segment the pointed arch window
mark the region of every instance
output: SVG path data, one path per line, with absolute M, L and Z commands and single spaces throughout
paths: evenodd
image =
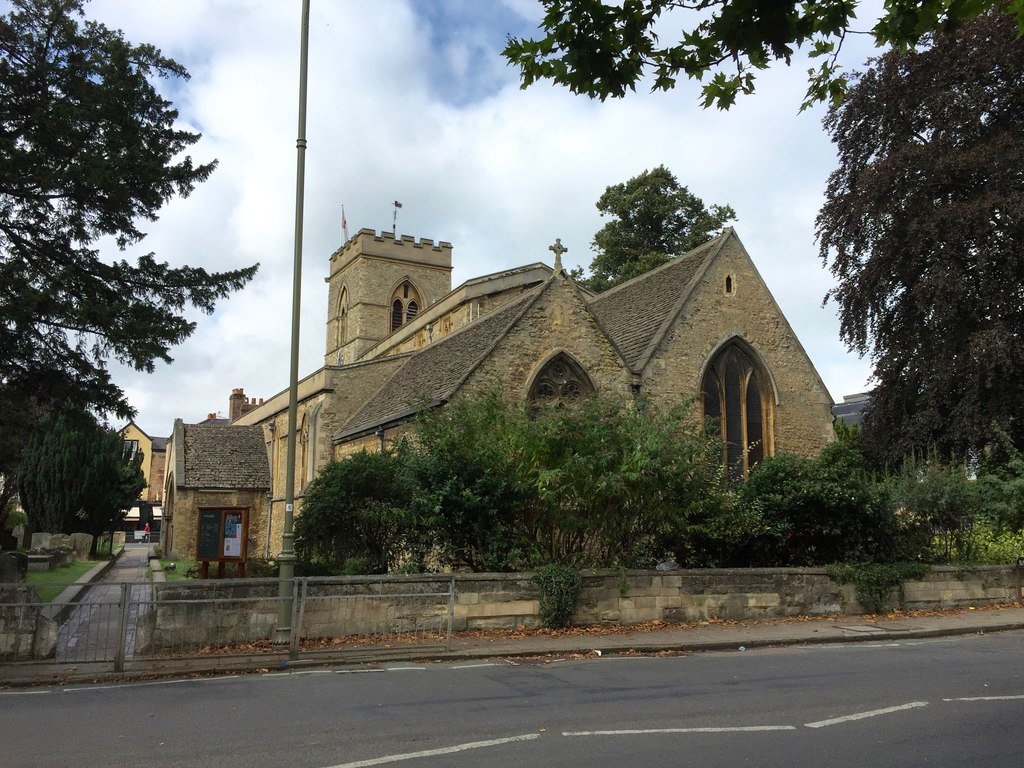
M 390 331 L 393 332 L 409 322 L 418 314 L 422 301 L 415 288 L 407 279 L 395 289 L 391 298 Z
M 537 375 L 530 389 L 528 399 L 534 403 L 549 403 L 557 405 L 565 404 L 594 394 L 595 390 L 590 379 L 579 364 L 566 354 L 560 352 L 546 364 Z
M 347 289 L 343 287 L 339 301 L 339 306 L 338 341 L 338 345 L 344 345 L 347 340 L 347 312 L 348 298 Z
M 771 402 L 767 395 L 766 380 L 751 357 L 739 344 L 733 343 L 722 349 L 707 368 L 701 387 L 704 416 L 709 428 L 718 434 L 722 441 L 722 456 L 730 481 L 737 482 L 744 480 L 755 465 L 771 452 L 770 413 Z

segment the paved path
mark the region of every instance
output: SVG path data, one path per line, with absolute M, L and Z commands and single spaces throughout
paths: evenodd
M 101 579 L 88 586 L 66 620 L 60 623 L 57 642 L 57 660 L 62 663 L 74 663 L 114 661 L 120 641 L 120 628 L 122 584 L 129 583 L 129 617 L 125 642 L 125 658 L 131 658 L 134 654 L 135 631 L 140 603 L 150 601 L 151 587 L 146 575 L 150 545 L 127 544 L 122 554 Z

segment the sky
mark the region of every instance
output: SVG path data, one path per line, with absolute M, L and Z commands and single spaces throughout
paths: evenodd
M 814 243 L 814 222 L 836 154 L 821 124 L 824 106 L 799 113 L 810 62 L 797 55 L 790 67 L 778 65 L 758 75 L 757 94 L 741 97 L 730 111 L 700 108 L 699 85 L 682 80 L 675 91 L 651 93 L 642 85 L 624 100 L 594 101 L 545 82 L 520 90 L 518 74 L 500 55 L 507 35 L 533 35 L 543 14 L 537 0 L 311 0 L 301 319 L 300 377 L 323 365 L 328 258 L 342 243 L 341 214 L 344 207 L 350 235 L 364 227 L 390 232 L 396 208 L 398 233 L 453 243 L 453 287 L 473 277 L 532 262 L 553 262 L 548 246 L 561 238 L 565 268 L 590 265 L 592 236 L 604 223 L 594 205 L 605 188 L 662 164 L 707 204 L 729 204 L 738 212 L 735 228 L 835 400 L 869 387 L 870 362 L 846 351 L 839 338 L 835 304 L 821 305 L 833 282 Z M 144 229 L 148 236 L 124 255 L 110 247 L 110 259 L 152 253 L 171 264 L 231 270 L 259 262 L 257 278 L 208 315 L 191 311 L 198 329 L 149 375 L 111 363 L 112 375 L 138 413 L 135 422 L 151 436 L 169 436 L 175 418 L 196 423 L 214 411 L 226 415 L 231 389 L 242 387 L 248 396 L 268 398 L 288 387 L 295 214 L 301 0 L 91 0 L 85 14 L 123 32 L 132 43 L 151 43 L 189 69 L 190 81 L 165 81 L 159 86 L 179 111 L 180 125 L 203 134 L 189 152 L 196 162 L 219 161 L 214 175 L 185 199 L 174 199 Z M 850 69 L 859 69 L 874 52 L 866 36 L 848 38 L 841 61 Z

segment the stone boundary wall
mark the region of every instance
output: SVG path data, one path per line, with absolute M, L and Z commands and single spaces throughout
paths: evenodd
M 815 616 L 863 613 L 852 585 L 835 585 L 822 568 L 793 569 L 720 569 L 665 571 L 588 571 L 572 623 L 630 625 L 653 621 L 686 622 L 715 619 L 738 620 L 804 615 Z M 530 574 L 458 574 L 434 575 L 298 579 L 301 636 L 321 638 L 413 632 L 443 632 L 447 624 L 449 587 L 454 583 L 453 631 L 539 626 L 539 592 Z M 141 654 L 186 651 L 191 647 L 245 643 L 270 638 L 277 618 L 277 583 L 275 578 L 154 584 L 153 603 L 141 609 L 136 646 Z M 1021 571 L 1010 566 L 982 566 L 970 570 L 936 566 L 921 580 L 904 584 L 904 606 L 909 609 L 979 606 L 1016 600 L 1019 596 Z M 898 605 L 898 593 L 894 589 L 890 605 Z

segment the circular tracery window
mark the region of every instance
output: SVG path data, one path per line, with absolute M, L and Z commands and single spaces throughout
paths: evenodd
M 537 376 L 530 394 L 530 400 L 547 402 L 556 404 L 575 400 L 593 393 L 594 389 L 585 373 L 575 363 L 560 355 L 547 364 Z

